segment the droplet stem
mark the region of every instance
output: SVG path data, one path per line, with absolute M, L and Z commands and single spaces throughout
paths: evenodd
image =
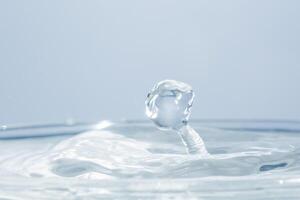
M 187 151 L 187 153 L 192 154 L 196 154 L 201 156 L 202 157 L 208 156 L 209 155 L 207 151 L 204 143 L 202 139 L 198 133 L 190 126 L 188 124 L 186 125 L 181 127 L 177 132 L 181 138 L 181 139 L 183 143 L 186 147 Z

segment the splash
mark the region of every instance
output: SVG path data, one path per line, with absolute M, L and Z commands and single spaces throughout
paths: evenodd
M 188 121 L 190 116 L 194 98 L 194 93 L 191 86 L 185 83 L 173 80 L 165 80 L 156 84 L 148 95 L 145 103 L 146 105 L 146 115 L 156 124 L 159 129 L 166 130 L 172 130 L 178 133 L 187 149 L 187 152 L 191 154 L 198 154 L 202 156 L 208 155 L 208 154 L 203 141 L 199 134 L 188 124 Z

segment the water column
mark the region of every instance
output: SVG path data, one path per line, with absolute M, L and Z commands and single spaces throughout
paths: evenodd
M 208 155 L 204 142 L 200 136 L 188 123 L 191 112 L 194 96 L 195 96 L 191 86 L 185 83 L 173 80 L 165 80 L 156 84 L 153 88 L 148 94 L 145 102 L 146 106 L 146 115 L 156 124 L 159 129 L 164 130 L 172 130 L 178 133 L 189 154 L 196 154 L 202 156 Z

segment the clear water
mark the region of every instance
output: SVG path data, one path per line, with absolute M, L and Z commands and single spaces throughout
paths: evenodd
M 300 199 L 300 193 L 300 126 L 300 122 L 266 121 L 196 121 L 189 123 L 202 137 L 211 156 L 206 158 L 186 154 L 186 150 L 178 135 L 171 131 L 164 131 L 157 129 L 151 122 L 123 122 L 113 123 L 105 121 L 97 124 L 61 124 L 9 127 L 2 127 L 0 134 L 0 175 L 0 199 L 265 199 Z
M 165 80 L 156 84 L 147 96 L 145 103 L 146 105 L 146 115 L 156 124 L 159 129 L 164 130 L 172 130 L 176 132 L 180 137 L 183 143 L 186 147 L 188 153 L 193 154 L 197 154 L 198 156 L 203 158 L 209 156 L 204 143 L 201 137 L 188 123 L 189 118 L 191 114 L 191 110 L 193 103 L 194 96 L 195 96 L 191 86 L 185 83 L 179 81 L 173 80 Z
M 194 93 L 191 86 L 185 83 L 173 80 L 165 80 L 156 84 L 153 88 L 148 94 L 145 102 L 146 106 L 146 114 L 157 126 L 159 128 L 163 130 L 178 130 L 187 124 L 190 115 L 194 97 Z

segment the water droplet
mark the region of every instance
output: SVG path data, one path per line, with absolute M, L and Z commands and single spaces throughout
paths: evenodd
M 194 97 L 194 93 L 192 89 L 188 84 L 181 82 L 173 80 L 166 80 L 160 82 L 154 86 L 150 93 L 148 93 L 146 101 L 146 114 L 159 128 L 164 129 L 168 129 L 179 130 L 183 126 L 187 124 L 189 118 Z
M 194 93 L 191 86 L 185 83 L 173 80 L 164 80 L 155 85 L 151 91 L 147 96 L 146 103 L 146 114 L 157 126 L 159 128 L 163 130 L 174 130 L 178 133 L 187 149 L 187 152 L 191 154 L 197 154 L 202 156 L 206 156 L 208 155 L 203 141 L 199 134 L 190 126 L 188 125 L 188 121 L 191 113 L 191 109 L 193 102 L 194 97 Z

